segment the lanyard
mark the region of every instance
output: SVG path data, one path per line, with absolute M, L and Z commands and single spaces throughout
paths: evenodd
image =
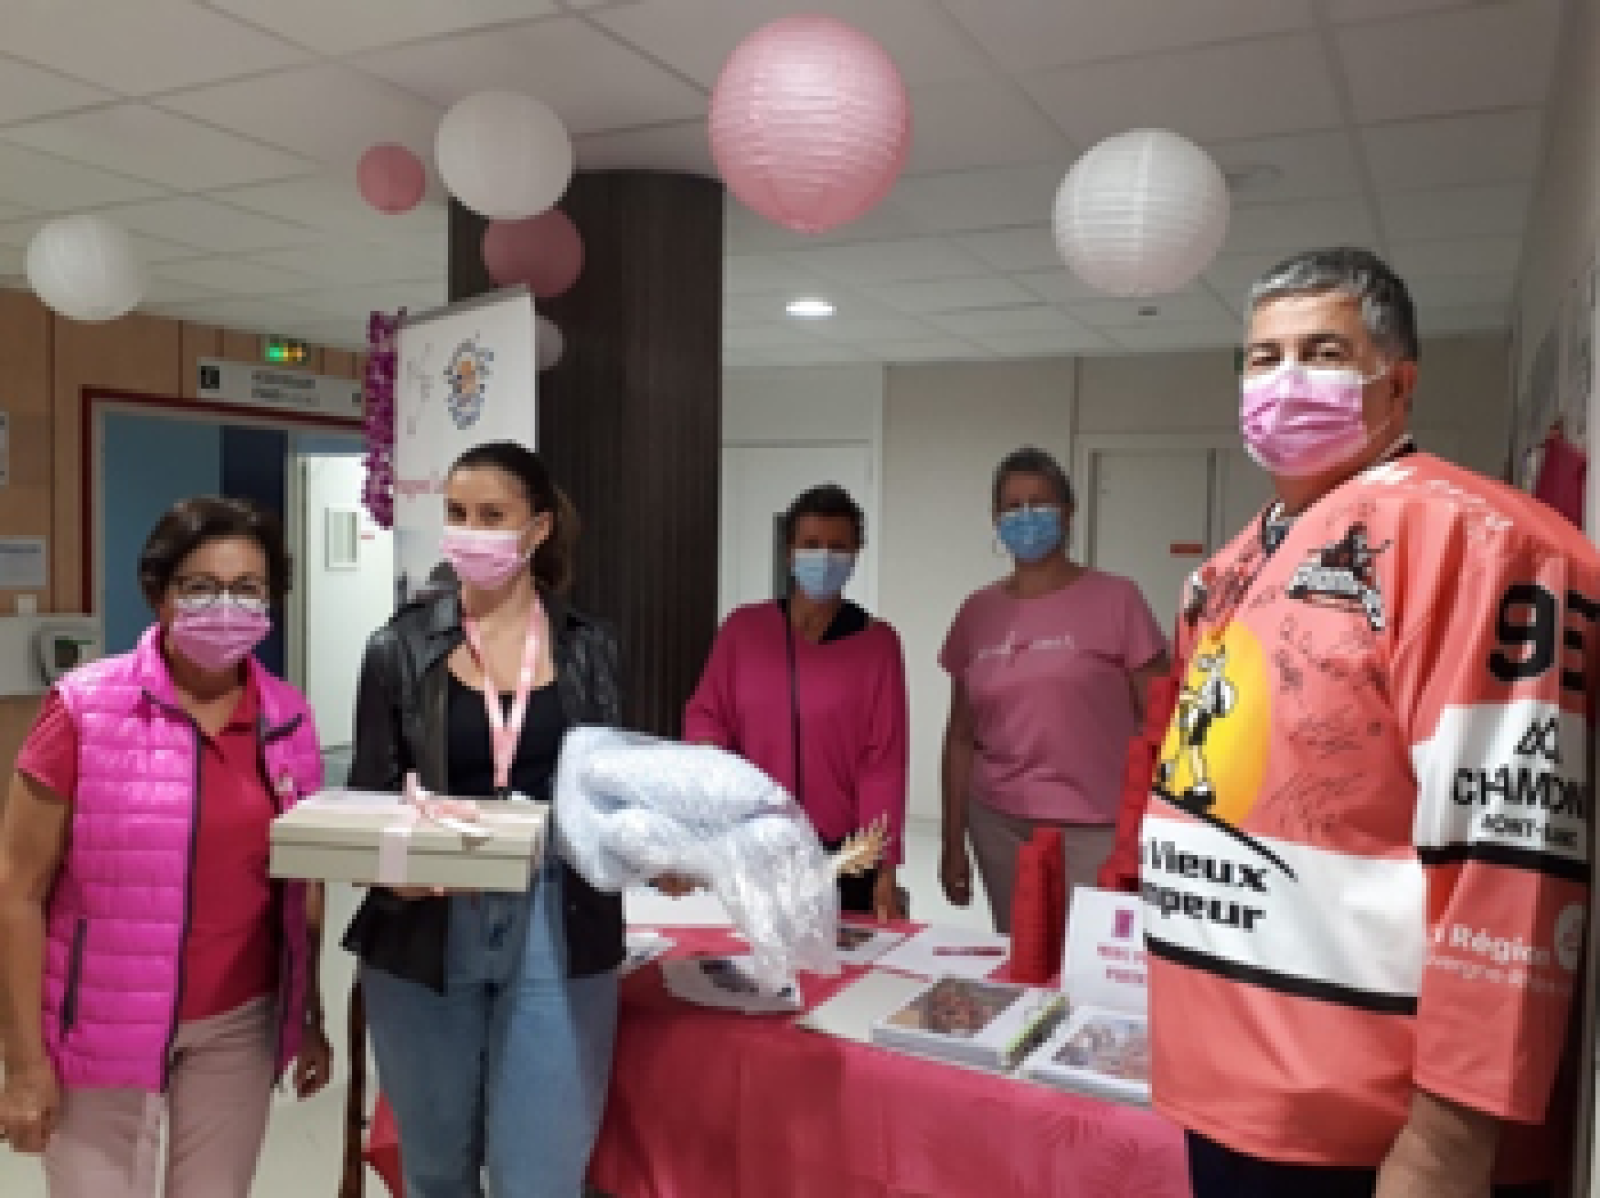
M 538 629 L 543 607 L 536 596 L 531 609 L 520 670 L 509 718 L 502 707 L 499 693 L 489 670 L 478 619 L 464 616 L 463 625 L 468 645 L 482 673 L 482 693 L 490 729 L 496 792 L 502 797 L 509 793 L 512 766 L 524 724 L 539 658 L 540 641 Z

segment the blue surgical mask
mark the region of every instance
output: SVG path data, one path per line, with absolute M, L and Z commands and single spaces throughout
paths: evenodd
M 1032 564 L 1043 560 L 1059 547 L 1063 539 L 1062 513 L 1059 508 L 1051 506 L 1026 506 L 1002 512 L 998 520 L 997 529 L 1000 540 L 1008 552 L 1019 562 Z
M 825 602 L 840 596 L 854 571 L 855 555 L 822 549 L 795 549 L 790 572 L 796 584 L 807 597 L 816 602 Z

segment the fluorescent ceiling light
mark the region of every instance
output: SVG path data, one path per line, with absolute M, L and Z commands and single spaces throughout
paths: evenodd
M 798 298 L 787 303 L 786 311 L 790 316 L 803 319 L 818 319 L 830 317 L 835 313 L 834 305 L 825 299 L 817 298 Z

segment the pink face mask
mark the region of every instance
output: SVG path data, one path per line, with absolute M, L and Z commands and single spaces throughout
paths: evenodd
M 1309 369 L 1290 359 L 1265 376 L 1244 379 L 1241 389 L 1241 428 L 1248 453 L 1269 473 L 1286 478 L 1306 478 L 1336 467 L 1358 455 L 1368 444 L 1370 435 L 1363 418 L 1363 388 L 1382 374 L 1365 377 L 1353 369 Z
M 459 526 L 446 526 L 441 543 L 442 554 L 462 581 L 482 589 L 493 590 L 507 583 L 519 569 L 524 568 L 530 556 L 520 545 L 523 530 L 475 529 Z
M 259 645 L 271 631 L 272 623 L 267 611 L 253 604 L 241 602 L 225 593 L 213 603 L 203 607 L 185 607 L 180 604 L 168 632 L 169 642 L 174 650 L 196 666 L 209 672 L 218 672 L 235 667 Z

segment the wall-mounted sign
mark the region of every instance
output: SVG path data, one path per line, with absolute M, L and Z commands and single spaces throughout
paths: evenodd
M 267 409 L 319 414 L 359 422 L 363 415 L 362 387 L 359 381 L 254 365 L 244 362 L 204 358 L 198 362 L 197 399 Z

